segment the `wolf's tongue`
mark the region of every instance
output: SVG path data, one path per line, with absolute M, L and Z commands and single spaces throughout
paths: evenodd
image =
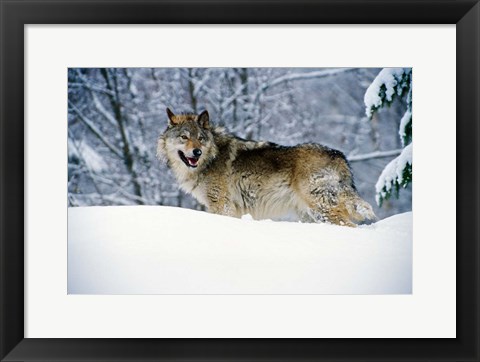
M 188 161 L 190 165 L 195 166 L 197 164 L 198 160 L 193 158 L 187 158 Z

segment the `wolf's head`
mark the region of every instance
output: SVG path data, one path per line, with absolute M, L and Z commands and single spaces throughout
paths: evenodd
M 170 166 L 175 170 L 185 172 L 185 170 L 192 171 L 208 163 L 215 155 L 216 150 L 209 122 L 209 115 L 206 110 L 198 115 L 192 114 L 174 114 L 171 110 L 167 108 L 168 126 L 164 133 L 160 136 L 157 149 L 157 156 L 166 158 Z

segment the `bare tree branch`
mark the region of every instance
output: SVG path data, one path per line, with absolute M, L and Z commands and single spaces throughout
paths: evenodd
M 367 160 L 371 159 L 389 157 L 396 156 L 400 154 L 402 150 L 400 149 L 395 149 L 397 150 L 383 151 L 378 151 L 366 154 L 354 155 L 347 156 L 348 161 L 351 162 L 355 162 Z
M 289 81 L 312 79 L 322 78 L 347 72 L 355 70 L 357 68 L 339 68 L 337 69 L 329 69 L 316 71 L 305 73 L 292 73 L 279 77 L 275 79 L 270 82 L 261 84 L 256 93 L 255 98 L 256 99 L 264 92 L 268 89 L 272 88 Z
M 117 127 L 117 123 L 115 119 L 103 106 L 97 96 L 94 92 L 91 92 L 95 107 L 98 111 L 99 113 L 103 115 L 106 120 L 113 126 Z
M 83 114 L 69 99 L 68 104 L 69 106 L 79 118 L 87 127 L 89 129 L 95 134 L 100 141 L 117 156 L 121 158 L 123 157 L 122 152 L 108 141 L 103 135 L 101 131 L 94 125 L 94 123 L 85 116 Z

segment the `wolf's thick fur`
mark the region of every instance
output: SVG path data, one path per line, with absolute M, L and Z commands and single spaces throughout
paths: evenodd
M 199 115 L 189 114 L 175 115 L 167 108 L 169 122 L 167 128 L 158 141 L 157 156 L 166 160 L 184 191 L 191 194 L 212 213 L 239 217 L 248 213 L 255 219 L 260 219 L 277 217 L 293 211 L 304 221 L 317 222 L 327 222 L 340 225 L 355 226 L 354 222 L 375 218 L 371 205 L 359 197 L 354 184 L 352 174 L 347 160 L 341 152 L 316 144 L 303 144 L 292 147 L 287 147 L 267 142 L 248 141 L 231 135 L 221 128 L 211 126 L 207 110 Z

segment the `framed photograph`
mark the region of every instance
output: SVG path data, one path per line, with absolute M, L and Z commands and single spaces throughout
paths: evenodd
M 478 130 L 480 6 L 477 1 L 405 2 L 196 2 L 63 1 L 2 2 L 1 224 L 1 360 L 395 360 L 425 360 L 478 361 Z
M 412 104 L 413 75 L 411 68 L 263 68 L 246 67 L 170 68 L 68 68 L 68 294 L 136 295 L 140 294 L 305 295 L 320 294 L 327 295 L 412 294 L 412 202 L 410 182 L 412 178 Z

